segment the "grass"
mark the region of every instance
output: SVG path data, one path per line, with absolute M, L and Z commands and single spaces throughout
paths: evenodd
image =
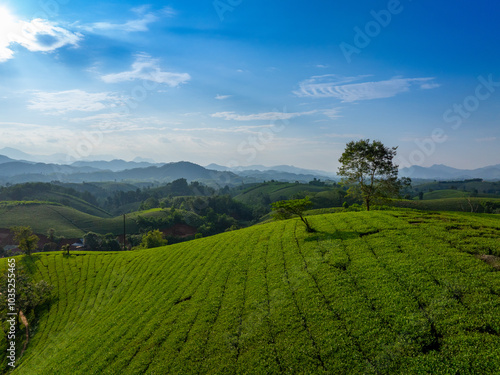
M 307 234 L 299 220 L 275 222 L 156 249 L 119 253 L 78 252 L 66 257 L 59 253 L 39 253 L 30 258 L 16 258 L 30 269 L 36 280 L 44 279 L 55 286 L 54 299 L 49 308 L 38 312 L 39 320 L 27 350 L 13 374 L 179 374 L 295 373 L 338 374 L 495 373 L 500 367 L 500 273 L 478 257 L 484 254 L 500 256 L 500 216 L 458 213 L 432 213 L 399 210 L 326 214 L 307 217 L 318 233 Z M 5 342 L 1 342 L 0 351 L 5 365 Z
M 425 193 L 423 197 L 424 200 L 442 199 L 447 198 L 462 198 L 470 196 L 470 193 L 462 191 L 460 191 L 452 189 L 446 189 L 442 190 L 437 190 L 430 192 Z
M 123 216 L 119 216 L 110 218 L 104 218 L 95 216 L 81 212 L 73 208 L 47 202 L 12 202 L 0 202 L 0 228 L 9 228 L 13 226 L 30 226 L 36 234 L 46 234 L 49 228 L 54 228 L 57 234 L 69 238 L 80 238 L 86 233 L 90 231 L 102 234 L 113 233 L 117 235 L 123 233 Z M 139 215 L 146 217 L 152 216 L 157 217 L 165 215 L 165 211 L 160 209 L 153 209 L 146 211 L 140 211 L 128 214 L 127 213 L 126 220 L 127 233 L 134 233 L 138 230 L 135 220 Z
M 440 211 L 456 211 L 471 212 L 471 207 L 467 198 L 447 198 L 439 199 L 417 200 L 395 200 L 390 203 L 397 207 L 419 209 L 417 210 Z M 476 212 L 482 212 L 483 210 L 482 203 L 492 202 L 495 208 L 496 209 L 500 209 L 500 198 L 470 198 L 470 202 L 472 205 L 472 209 Z
M 306 184 L 300 184 L 284 182 L 266 182 L 268 183 L 257 184 L 248 188 L 234 198 L 244 203 L 252 204 L 263 195 L 268 195 L 271 201 L 274 201 L 286 199 L 290 199 L 296 194 L 304 192 L 320 192 L 331 188 L 329 187 L 317 186 Z

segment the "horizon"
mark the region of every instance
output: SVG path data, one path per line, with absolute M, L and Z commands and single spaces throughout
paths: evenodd
M 500 90 L 499 52 L 490 47 L 500 43 L 500 32 L 496 26 L 500 4 L 483 1 L 471 5 L 466 1 L 441 2 L 398 0 L 374 2 L 363 0 L 353 4 L 295 1 L 287 5 L 258 1 L 202 1 L 191 3 L 172 1 L 166 7 L 161 1 L 89 2 L 82 4 L 57 0 L 46 3 L 30 0 L 21 3 L 10 0 L 0 4 L 0 148 L 10 147 L 34 155 L 63 154 L 67 160 L 75 161 L 104 156 L 120 159 L 186 160 L 201 165 L 216 164 L 233 167 L 290 165 L 305 169 L 335 171 L 346 143 L 363 138 L 382 141 L 386 147 L 399 147 L 396 162 L 401 167 L 443 165 L 459 169 L 474 169 L 500 164 L 500 130 L 498 126 Z
M 81 162 L 89 163 L 110 162 L 115 162 L 117 161 L 129 163 L 145 163 L 161 165 L 169 164 L 182 163 L 182 162 L 195 164 L 207 169 L 212 165 L 225 168 L 232 170 L 249 170 L 253 167 L 262 167 L 268 169 L 276 167 L 290 167 L 316 173 L 325 173 L 331 176 L 337 176 L 337 170 L 331 170 L 313 169 L 290 164 L 276 164 L 270 165 L 256 164 L 240 165 L 233 167 L 231 167 L 212 162 L 210 163 L 198 163 L 188 160 L 158 161 L 137 156 L 132 159 L 122 159 L 108 154 L 108 158 L 84 159 L 73 161 L 69 163 L 62 161 L 48 161 L 36 160 L 40 157 L 54 157 L 58 154 L 46 155 L 32 155 L 10 147 L 6 147 L 1 149 L 0 150 L 0 156 L 5 156 L 16 161 L 24 161 L 41 163 L 45 164 L 66 165 L 70 165 Z M 440 167 L 452 168 L 461 171 L 471 171 L 491 167 L 500 167 L 500 164 L 488 164 L 475 168 L 457 168 L 442 164 L 434 164 L 430 166 L 424 167 L 416 165 L 406 166 L 397 165 L 399 170 L 408 169 L 415 167 L 427 168 Z M 11 152 L 19 152 L 19 151 L 29 157 L 29 159 L 20 159 L 5 155 L 4 150 L 7 150 Z M 303 173 L 301 172 L 290 172 L 293 173 Z M 144 167 L 136 167 L 140 168 Z

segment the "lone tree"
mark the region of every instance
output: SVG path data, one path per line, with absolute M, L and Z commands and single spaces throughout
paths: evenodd
M 305 225 L 307 232 L 315 232 L 316 230 L 312 228 L 307 220 L 303 215 L 304 211 L 312 206 L 312 203 L 307 196 L 306 198 L 301 199 L 289 200 L 284 200 L 275 202 L 271 204 L 272 207 L 275 212 L 274 217 L 279 220 L 290 219 L 293 215 L 297 215 Z
M 379 141 L 370 142 L 370 139 L 356 141 L 352 141 L 348 143 L 342 155 L 339 160 L 341 164 L 338 174 L 343 177 L 342 184 L 351 185 L 348 191 L 349 195 L 359 196 L 363 199 L 368 211 L 372 202 L 377 199 L 383 199 L 398 195 L 401 189 L 410 185 L 412 181 L 408 178 L 398 179 L 398 166 L 393 163 L 393 159 L 396 154 L 397 147 L 387 148 Z
M 16 227 L 12 227 L 11 230 L 14 234 L 14 241 L 16 241 L 20 250 L 21 250 L 26 254 L 31 256 L 32 251 L 36 249 L 39 239 L 40 238 L 33 233 L 31 227 L 27 226 L 18 226 Z

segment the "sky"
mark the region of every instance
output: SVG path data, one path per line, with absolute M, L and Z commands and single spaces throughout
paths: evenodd
M 0 148 L 12 147 L 34 155 L 58 154 L 64 163 L 84 159 L 142 158 L 159 162 L 189 161 L 203 165 L 214 163 L 234 167 L 259 164 L 270 166 L 283 164 L 335 172 L 339 165 L 338 160 L 348 142 L 363 139 L 379 140 L 389 147 L 398 147 L 397 163 L 401 166 L 443 164 L 461 169 L 500 164 L 500 30 L 498 24 L 500 5 L 497 1 L 431 0 L 347 1 L 301 0 L 277 1 L 245 0 L 139 1 L 13 0 L 0 2 Z

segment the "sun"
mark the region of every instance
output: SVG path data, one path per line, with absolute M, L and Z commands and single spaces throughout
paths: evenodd
M 12 14 L 9 9 L 4 6 L 0 6 L 0 62 L 6 61 L 11 58 L 13 54 L 12 50 L 8 48 L 10 44 L 15 36 L 19 31 L 18 26 L 19 26 L 18 21 Z
M 4 6 L 0 6 L 0 31 L 2 34 L 6 32 L 11 31 L 16 22 L 15 18 L 12 14 L 9 9 Z
M 9 34 L 10 34 L 16 31 L 17 22 L 15 18 L 12 14 L 9 9 L 4 6 L 0 6 L 0 40 L 5 41 L 9 39 Z

